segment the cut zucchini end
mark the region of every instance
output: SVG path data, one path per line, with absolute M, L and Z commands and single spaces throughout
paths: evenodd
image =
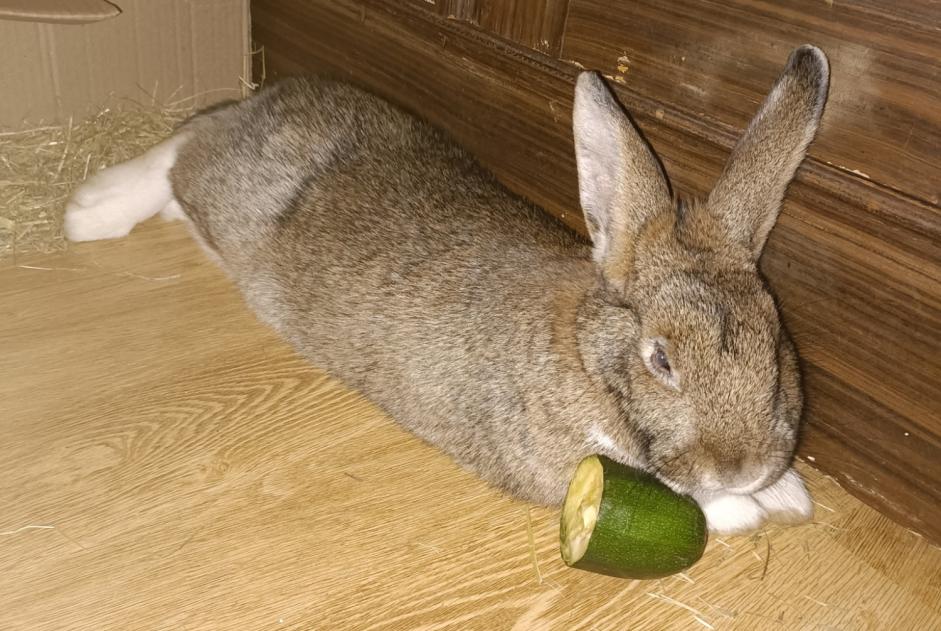
M 604 487 L 604 467 L 597 456 L 590 456 L 583 459 L 577 467 L 567 492 L 562 510 L 560 536 L 561 542 L 561 555 L 565 563 L 570 566 L 576 563 L 584 556 L 597 521 Z

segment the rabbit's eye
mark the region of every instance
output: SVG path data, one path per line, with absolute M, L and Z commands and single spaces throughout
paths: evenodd
M 671 367 L 666 354 L 662 347 L 657 346 L 651 358 L 651 363 L 658 369 L 667 374 L 671 374 Z
M 675 366 L 671 365 L 667 351 L 668 343 L 664 338 L 653 338 L 643 341 L 640 350 L 640 355 L 648 371 L 655 377 L 669 387 L 679 390 L 681 376 Z

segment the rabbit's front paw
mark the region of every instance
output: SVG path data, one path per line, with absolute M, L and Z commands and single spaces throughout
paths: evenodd
M 722 494 L 715 494 L 698 500 L 706 518 L 709 531 L 715 534 L 741 534 L 755 531 L 765 523 L 767 516 L 761 505 L 751 497 L 746 495 Z
M 813 505 L 812 500 L 797 471 L 791 467 L 776 482 L 768 487 L 757 492 L 752 496 L 762 507 L 772 522 L 787 524 L 797 524 L 809 522 L 813 517 Z

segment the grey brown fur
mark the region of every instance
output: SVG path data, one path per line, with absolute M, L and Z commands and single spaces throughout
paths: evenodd
M 179 131 L 188 136 L 171 173 L 173 192 L 201 240 L 237 284 L 251 308 L 308 359 L 366 394 L 401 424 L 490 482 L 520 497 L 542 503 L 558 503 L 579 458 L 597 452 L 655 471 L 677 490 L 696 492 L 770 483 L 790 465 L 802 401 L 795 353 L 755 264 L 787 187 L 814 133 L 826 95 L 827 63 L 819 51 L 805 47 L 795 52 L 782 78 L 738 147 L 713 196 L 701 203 L 675 205 L 653 155 L 596 74 L 579 78 L 575 128 L 582 198 L 594 246 L 503 186 L 444 135 L 381 100 L 347 85 L 316 79 L 288 79 L 248 100 L 195 117 Z M 650 363 L 655 352 L 668 360 L 671 370 Z

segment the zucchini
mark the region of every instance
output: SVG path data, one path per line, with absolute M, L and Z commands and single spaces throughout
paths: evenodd
M 697 503 L 690 497 L 677 494 L 651 475 L 616 462 L 602 456 L 593 455 L 583 459 L 577 467 L 566 496 L 561 515 L 560 542 L 562 560 L 571 567 L 614 576 L 639 579 L 648 579 L 666 576 L 689 568 L 702 556 L 707 540 L 706 520 Z

